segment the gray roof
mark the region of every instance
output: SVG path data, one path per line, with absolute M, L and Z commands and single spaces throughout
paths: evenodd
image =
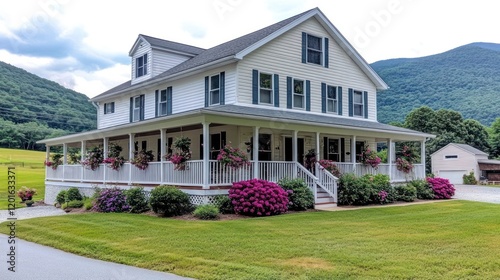
M 434 135 L 424 133 L 404 128 L 389 125 L 377 122 L 360 119 L 342 117 L 326 114 L 318 114 L 298 112 L 287 109 L 269 109 L 254 107 L 231 105 L 218 105 L 220 106 L 206 107 L 202 111 L 221 113 L 238 114 L 246 116 L 251 116 L 268 118 L 272 121 L 281 122 L 286 121 L 307 122 L 313 124 L 319 124 L 350 128 L 355 128 L 386 131 L 384 132 L 402 133 L 414 135 L 418 135 L 424 137 L 434 137 Z
M 488 154 L 482 151 L 471 146 L 466 144 L 462 144 L 452 143 L 452 145 L 454 145 L 462 149 L 474 154 L 475 155 L 488 155 Z
M 491 164 L 500 165 L 500 160 L 496 160 L 484 159 L 479 159 L 478 161 L 477 159 L 478 163 L 488 164 Z
M 148 80 L 136 84 L 134 85 L 139 85 L 150 82 L 160 80 L 172 75 L 219 60 L 227 57 L 234 56 L 234 55 L 282 28 L 314 9 L 312 9 L 299 14 L 264 28 L 240 37 L 208 49 L 202 52 L 198 55 Z M 98 95 L 92 99 L 104 97 L 123 90 L 127 88 L 124 83 L 118 86 Z M 127 82 L 130 88 L 131 82 Z M 155 43 L 159 43 L 156 40 Z
M 197 55 L 205 51 L 205 49 L 185 44 L 175 42 L 157 38 L 149 36 L 142 34 L 138 35 L 140 36 L 146 40 L 152 47 L 156 47 L 160 48 L 169 49 L 176 51 L 190 54 Z

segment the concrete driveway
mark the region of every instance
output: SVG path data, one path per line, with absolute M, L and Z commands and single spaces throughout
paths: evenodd
M 8 236 L 0 233 L 0 279 L 5 280 L 11 279 L 34 280 L 71 280 L 75 279 L 110 280 L 154 279 L 166 279 L 171 280 L 190 279 L 171 274 L 148 270 L 130 266 L 97 260 L 79 256 L 49 247 L 18 239 L 16 239 L 16 272 L 12 272 L 8 270 L 9 266 L 7 259 L 9 251 Z
M 496 203 L 500 204 L 500 187 L 490 187 L 478 185 L 455 185 L 456 192 L 453 198 L 458 199 L 476 201 L 483 202 Z

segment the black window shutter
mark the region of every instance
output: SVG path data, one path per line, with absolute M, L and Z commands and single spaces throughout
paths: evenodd
M 200 138 L 199 136 L 200 142 L 200 156 L 199 154 L 200 160 L 203 160 L 204 151 L 203 150 L 204 146 L 203 148 L 203 134 L 200 134 Z
M 328 160 L 328 137 L 324 137 L 323 142 L 324 142 L 323 157 L 324 160 Z
M 112 102 L 111 105 L 111 112 L 114 113 L 115 111 L 115 102 Z
M 254 70 L 256 69 L 252 70 L 252 103 L 254 104 L 258 104 L 258 70 Z
M 156 90 L 155 93 L 155 117 L 158 117 L 159 115 L 158 111 L 159 101 L 159 90 Z
M 129 122 L 132 123 L 133 121 L 133 97 L 131 97 L 130 100 L 130 107 Z
M 342 87 L 337 87 L 337 92 L 338 104 L 339 108 L 338 109 L 338 114 L 341 115 L 343 114 L 343 108 L 342 110 L 343 106 L 342 99 L 343 96 L 342 91 Z
M 223 131 L 221 133 L 221 148 L 225 147 L 226 143 L 226 133 L 227 132 Z
M 207 75 L 205 78 L 205 107 L 208 107 L 209 105 L 209 78 Z
M 224 105 L 225 103 L 225 72 L 221 72 L 220 75 L 220 105 Z
M 368 92 L 366 91 L 365 90 L 363 94 L 364 96 L 364 118 L 368 118 Z
M 325 68 L 329 68 L 329 40 L 328 38 L 324 38 L 324 66 Z
M 108 103 L 104 103 L 103 109 L 104 109 L 103 113 L 106 114 L 108 113 L 106 112 L 107 110 L 106 111 Z
M 321 90 L 322 106 L 322 113 L 326 113 L 326 85 L 325 83 L 321 83 Z
M 302 32 L 302 63 L 306 63 L 307 49 L 306 42 L 307 38 L 307 34 L 304 32 Z
M 345 162 L 345 138 L 341 138 L 340 141 L 340 146 L 341 156 L 340 160 L 341 162 Z
M 287 108 L 290 109 L 292 108 L 292 79 L 291 77 L 287 77 Z
M 172 92 L 172 88 L 171 86 L 167 88 L 167 115 L 171 115 L 172 113 L 173 103 L 172 105 L 173 99 Z
M 140 97 L 140 119 L 141 121 L 144 120 L 145 110 L 145 97 L 146 96 L 142 95 Z
M 275 107 L 279 107 L 279 76 L 278 74 L 274 74 L 274 105 Z
M 310 81 L 308 80 L 306 80 L 306 111 L 310 111 L 311 109 L 311 96 Z
M 353 89 L 349 88 L 348 90 L 348 94 L 349 110 L 349 116 L 352 117 L 353 115 Z

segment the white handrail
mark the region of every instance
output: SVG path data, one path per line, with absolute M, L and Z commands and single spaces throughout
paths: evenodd
M 338 182 L 338 178 L 336 177 L 323 167 L 317 162 L 316 163 L 316 168 L 318 176 L 318 185 L 334 198 L 335 202 L 337 202 L 337 191 L 338 187 L 337 182 Z

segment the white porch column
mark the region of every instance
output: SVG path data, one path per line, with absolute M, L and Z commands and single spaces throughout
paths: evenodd
M 320 154 L 320 133 L 318 132 L 316 132 L 316 158 L 318 162 L 321 158 L 320 157 L 321 152 Z
M 292 161 L 296 163 L 297 161 L 298 163 L 298 157 L 297 148 L 298 144 L 297 143 L 298 131 L 294 130 L 293 132 L 292 143 Z
M 354 135 L 352 136 L 351 137 L 351 160 L 353 167 L 353 171 L 357 170 L 356 169 L 356 136 Z
M 165 147 L 166 146 L 165 143 L 166 129 L 162 128 L 163 129 L 160 129 L 160 170 L 160 184 L 163 184 L 164 180 L 164 175 L 165 177 L 164 170 L 164 155 L 166 154 Z
M 86 150 L 86 142 L 87 141 L 83 140 L 81 142 L 81 157 L 80 161 L 81 163 L 85 160 Z M 82 165 L 81 168 L 81 182 L 83 182 L 84 178 L 84 169 L 85 169 Z
M 50 146 L 46 145 L 46 162 L 50 161 Z M 45 178 L 47 178 L 48 172 L 48 168 L 46 165 L 45 170 Z
M 65 168 L 67 164 L 67 143 L 64 143 L 63 146 L 63 164 L 62 168 L 63 174 L 63 180 L 64 182 L 65 172 Z
M 391 181 L 392 181 L 393 176 L 392 171 L 393 162 L 392 160 L 394 151 L 392 147 L 393 147 L 393 142 L 392 138 L 389 138 L 387 142 L 388 146 L 387 153 L 387 158 L 389 171 L 388 173 L 390 182 Z
M 420 176 L 418 179 L 422 179 L 425 178 L 426 172 L 426 158 L 425 147 L 425 143 L 426 139 L 425 139 L 421 141 L 421 163 L 423 166 L 423 170 L 421 174 L 417 174 Z
M 259 161 L 258 157 L 259 153 L 259 131 L 260 127 L 254 127 L 253 134 L 253 146 L 252 150 L 254 163 L 253 177 L 255 178 L 259 178 Z
M 108 149 L 109 138 L 108 137 L 104 137 L 103 140 L 103 158 L 107 158 L 108 156 L 109 147 Z M 107 169 L 104 165 L 103 167 L 103 183 L 105 186 L 106 182 Z
M 134 143 L 135 139 L 135 135 L 134 133 L 130 133 L 129 136 L 129 163 L 134 157 L 134 150 L 135 148 Z M 129 180 L 128 185 L 131 185 L 132 183 L 132 171 L 133 165 L 131 164 L 129 164 Z
M 203 189 L 209 189 L 210 187 L 210 156 L 209 158 L 210 152 L 210 144 L 209 140 L 210 134 L 210 123 L 204 123 L 206 122 L 202 123 L 203 127 Z

